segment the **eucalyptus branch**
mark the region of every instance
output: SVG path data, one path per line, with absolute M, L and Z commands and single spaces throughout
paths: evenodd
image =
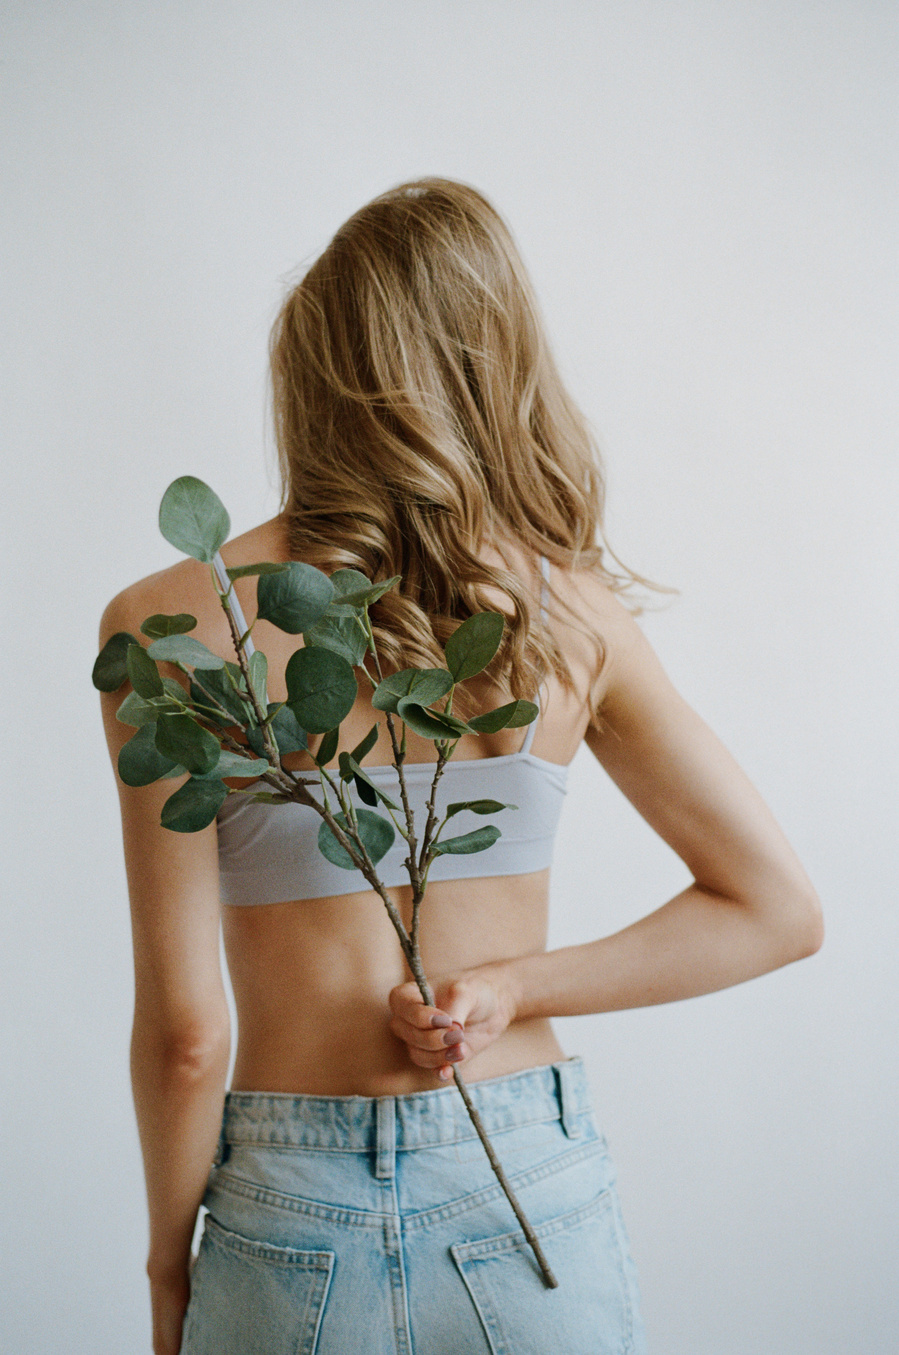
M 227 618 L 238 662 L 261 733 L 264 748 L 269 761 L 280 771 L 280 754 L 276 743 L 272 736 L 267 710 L 262 709 L 250 676 L 245 650 L 245 642 L 250 632 L 249 628 L 242 636 L 233 615 L 229 596 L 231 589 L 222 593 L 215 584 L 222 606 Z

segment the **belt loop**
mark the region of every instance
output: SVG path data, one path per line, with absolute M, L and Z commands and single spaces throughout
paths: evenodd
M 392 1096 L 376 1098 L 376 1152 L 375 1175 L 378 1179 L 390 1180 L 394 1178 L 395 1170 L 396 1122 L 395 1109 L 395 1101 Z
M 562 1126 L 567 1136 L 572 1139 L 579 1138 L 583 1132 L 579 1123 L 578 1100 L 574 1087 L 573 1076 L 577 1064 L 573 1059 L 554 1065 L 557 1081 L 558 1098 L 560 1105 Z

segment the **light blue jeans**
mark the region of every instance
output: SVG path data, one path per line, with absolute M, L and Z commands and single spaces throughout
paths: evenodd
M 645 1355 L 636 1281 L 605 1140 L 595 1129 L 582 1062 L 576 1059 L 474 1084 L 470 1090 L 506 1172 L 558 1278 L 559 1288 L 548 1291 L 454 1086 L 395 1098 L 328 1097 L 238 1092 L 226 1096 L 220 1148 L 204 1200 L 208 1212 L 185 1321 L 182 1355 L 545 1355 Z

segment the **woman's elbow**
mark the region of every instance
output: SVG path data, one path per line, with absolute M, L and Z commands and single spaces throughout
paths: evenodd
M 824 923 L 820 898 L 810 885 L 792 893 L 789 902 L 779 910 L 778 919 L 780 924 L 778 929 L 786 954 L 783 964 L 809 957 L 819 951 L 824 941 Z

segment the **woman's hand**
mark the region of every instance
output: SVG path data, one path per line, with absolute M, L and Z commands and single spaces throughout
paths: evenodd
M 174 1274 L 155 1275 L 150 1278 L 151 1295 L 153 1355 L 180 1355 L 183 1323 L 190 1295 L 189 1272 L 185 1269 Z
M 435 1006 L 426 1005 L 415 983 L 410 981 L 390 991 L 389 1002 L 392 1014 L 390 1029 L 407 1047 L 411 1061 L 419 1067 L 435 1071 L 443 1081 L 452 1077 L 452 1066 L 479 1053 L 499 1037 L 515 1019 L 516 1003 L 512 989 L 499 966 L 485 966 L 445 976 L 433 983 Z

